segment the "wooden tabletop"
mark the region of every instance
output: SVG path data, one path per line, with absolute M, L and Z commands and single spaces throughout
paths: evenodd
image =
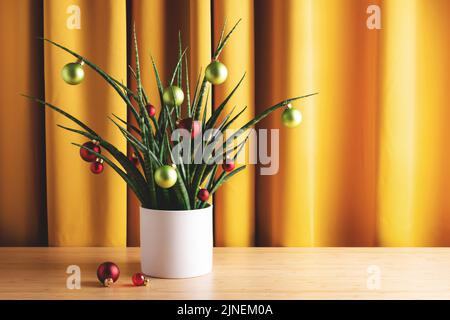
M 180 280 L 152 279 L 150 287 L 132 287 L 130 275 L 140 270 L 139 248 L 0 248 L 0 299 L 413 299 L 450 299 L 450 248 L 215 248 L 213 273 L 200 277 Z M 112 261 L 119 265 L 122 273 L 118 282 L 109 288 L 102 287 L 96 278 L 96 268 L 103 261 Z M 66 283 L 69 276 L 66 271 L 70 265 L 78 265 L 81 271 L 81 289 L 68 289 Z

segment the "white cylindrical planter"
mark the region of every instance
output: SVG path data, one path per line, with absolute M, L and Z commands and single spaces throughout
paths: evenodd
M 212 271 L 213 235 L 212 206 L 203 209 L 180 211 L 173 211 L 157 210 L 141 208 L 140 213 L 141 268 L 143 273 L 151 277 L 166 278 L 186 278 L 200 276 L 208 273 Z

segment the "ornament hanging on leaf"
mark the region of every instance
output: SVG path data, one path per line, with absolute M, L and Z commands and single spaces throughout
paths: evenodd
M 200 189 L 197 195 L 197 197 L 200 201 L 204 202 L 208 201 L 210 194 L 208 190 L 206 189 Z
M 120 275 L 120 270 L 118 266 L 114 263 L 112 262 L 105 262 L 101 264 L 100 264 L 97 269 L 97 275 L 98 279 L 105 287 L 109 287 L 110 286 L 117 281 Z
M 95 174 L 99 174 L 103 172 L 104 168 L 103 159 L 97 158 L 95 162 L 91 163 L 91 167 L 90 168 L 91 172 Z
M 68 84 L 73 85 L 77 85 L 81 83 L 83 81 L 85 74 L 83 67 L 84 63 L 81 59 L 79 61 L 71 63 L 66 64 L 61 71 L 61 75 L 64 81 Z
M 172 85 L 164 89 L 163 94 L 163 102 L 169 106 L 179 106 L 183 103 L 184 99 L 184 94 L 181 88 L 177 87 L 179 86 Z
M 80 149 L 80 155 L 83 160 L 87 162 L 94 162 L 97 158 L 97 156 L 89 150 L 91 150 L 99 154 L 101 153 L 101 149 L 99 145 L 98 141 L 91 141 L 84 143 Z
M 294 128 L 298 126 L 301 122 L 302 120 L 302 116 L 301 112 L 297 109 L 292 107 L 292 104 L 288 103 L 287 108 L 283 111 L 282 116 L 282 121 L 283 125 L 289 128 Z
M 156 113 L 156 109 L 153 105 L 149 104 L 146 105 L 147 112 L 150 117 L 154 117 Z
M 187 118 L 177 122 L 177 127 L 180 129 L 184 129 L 189 131 L 190 133 L 191 131 L 191 137 L 193 138 L 197 137 L 201 130 L 201 125 L 200 121 L 194 120 L 191 118 Z
M 227 80 L 228 72 L 227 68 L 224 64 L 217 60 L 215 60 L 210 63 L 207 67 L 205 72 L 205 76 L 208 81 L 214 85 L 218 85 L 223 83 Z
M 228 158 L 227 158 L 222 165 L 223 170 L 226 172 L 230 172 L 234 170 L 235 166 L 235 165 L 234 161 Z
M 155 181 L 160 188 L 166 189 L 171 188 L 177 181 L 177 173 L 174 167 L 173 167 L 169 165 L 164 165 L 158 168 L 157 168 L 154 175 Z

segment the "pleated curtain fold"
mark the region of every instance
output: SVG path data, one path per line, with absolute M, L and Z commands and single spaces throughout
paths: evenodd
M 446 194 L 450 184 L 449 153 L 450 141 L 449 110 L 450 1 L 446 0 L 151 0 L 2 0 L 0 4 L 0 68 L 2 75 L 0 82 L 0 246 L 139 246 L 139 203 L 122 180 L 108 167 L 102 175 L 93 175 L 71 142 L 82 143 L 86 141 L 57 127 L 74 125 L 61 116 L 22 97 L 20 93 L 41 97 L 79 117 L 122 151 L 127 152 L 126 141 L 106 116 L 113 114 L 127 119 L 127 108 L 115 92 L 93 71 L 86 67 L 86 80 L 78 86 L 68 86 L 60 77 L 61 67 L 75 59 L 63 51 L 36 38 L 43 36 L 60 43 L 87 57 L 116 78 L 136 88 L 127 66 L 133 66 L 132 29 L 136 27 L 145 86 L 152 102 L 159 109 L 157 89 L 150 57 L 155 59 L 164 83 L 168 82 L 177 61 L 179 33 L 188 51 L 189 78 L 193 84 L 208 64 L 224 23 L 228 29 L 239 19 L 243 20 L 219 59 L 228 66 L 229 78 L 223 85 L 214 87 L 210 109 L 216 108 L 246 72 L 244 83 L 225 110 L 248 108 L 235 129 L 269 106 L 289 97 L 318 92 L 317 96 L 293 104 L 302 111 L 303 123 L 296 129 L 281 126 L 281 111 L 276 112 L 258 125 L 260 129 L 279 129 L 279 145 L 272 149 L 272 159 L 278 158 L 278 172 L 274 175 L 260 175 L 263 164 L 252 165 L 228 182 L 214 197 L 214 225 L 216 246 L 450 246 L 450 199 Z M 381 30 L 369 29 L 366 23 L 370 5 L 381 8 Z

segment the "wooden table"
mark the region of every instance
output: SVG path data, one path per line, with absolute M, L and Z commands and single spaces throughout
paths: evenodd
M 214 270 L 211 274 L 196 278 L 176 280 L 160 279 L 152 279 L 150 287 L 132 287 L 130 276 L 139 270 L 139 248 L 0 248 L 0 299 L 398 299 L 423 298 L 450 299 L 450 249 L 444 248 L 216 248 L 214 255 Z M 112 288 L 103 288 L 96 279 L 96 268 L 103 261 L 112 261 L 118 264 L 121 270 L 121 278 Z M 68 275 L 66 271 L 69 265 L 79 265 L 81 272 L 81 289 L 68 289 L 66 285 Z

